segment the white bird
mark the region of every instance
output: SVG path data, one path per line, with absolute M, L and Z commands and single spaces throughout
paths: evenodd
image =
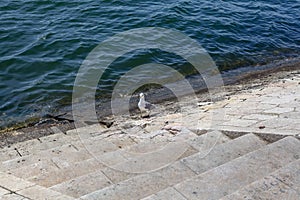
M 150 108 L 155 106 L 152 105 L 152 104 L 146 101 L 145 102 L 145 97 L 144 93 L 140 93 L 139 96 L 140 98 L 138 103 L 138 107 L 141 113 L 141 116 L 144 117 L 148 117 L 150 113 Z M 144 111 L 147 115 L 145 116 L 143 116 Z

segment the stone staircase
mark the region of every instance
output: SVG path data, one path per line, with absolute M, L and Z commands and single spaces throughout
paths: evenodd
M 300 199 L 300 141 L 293 136 L 289 136 L 270 143 L 251 133 L 245 134 L 238 137 L 231 137 L 220 131 L 194 132 L 187 129 L 180 134 L 171 134 L 161 131 L 158 137 L 137 139 L 128 134 L 116 129 L 103 129 L 98 126 L 90 126 L 68 131 L 64 133 L 56 129 L 56 134 L 16 144 L 0 150 L 0 199 L 81 199 L 88 200 L 92 199 L 125 200 L 142 199 L 146 200 L 171 199 L 185 200 L 194 199 Z

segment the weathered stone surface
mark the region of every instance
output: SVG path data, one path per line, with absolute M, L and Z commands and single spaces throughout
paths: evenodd
M 0 187 L 0 197 L 6 194 L 9 194 L 11 192 L 5 189 Z
M 298 200 L 300 197 L 300 160 L 291 163 L 268 176 L 264 177 L 264 178 L 254 182 L 251 184 L 221 199 L 223 200 L 238 199 L 252 199 L 256 200 L 263 199 L 274 199 Z
M 196 154 L 189 157 L 183 159 L 182 162 L 195 172 L 199 174 L 232 160 L 248 153 L 256 150 L 264 146 L 266 143 L 253 134 L 247 134 L 229 142 L 217 145 L 212 148 L 206 152 L 200 152 Z
M 0 186 L 1 186 L 15 192 L 16 191 L 21 190 L 25 188 L 30 187 L 36 184 L 27 181 L 26 180 L 16 177 L 12 175 L 7 174 L 2 172 L 0 172 Z
M 52 162 L 46 161 L 42 161 L 26 166 L 9 170 L 8 171 L 15 176 L 20 178 L 25 179 L 35 176 L 40 176 L 38 175 L 46 173 L 52 170 L 56 170 L 60 169 L 56 167 Z
M 94 158 L 104 165 L 107 166 L 111 166 L 115 165 L 119 163 L 126 162 L 127 160 L 123 153 L 122 153 L 123 151 L 121 150 L 117 150 L 119 151 L 114 151 L 99 155 L 97 156 L 96 154 Z
M 239 119 L 234 119 L 234 120 L 227 122 L 225 122 L 221 125 L 226 126 L 233 126 L 246 127 L 251 126 L 257 123 L 258 122 L 257 120 L 253 120 Z
M 147 153 L 136 153 L 138 154 L 132 156 L 128 156 L 126 161 L 122 163 L 112 166 L 112 168 L 121 171 L 132 173 L 146 173 L 157 170 L 166 166 L 172 163 L 178 159 L 181 155 L 185 153 L 189 146 L 185 143 L 181 142 L 170 142 L 165 145 L 162 146 L 155 151 L 154 151 Z
M 5 149 L 1 149 L 0 152 L 0 162 L 2 162 L 13 159 L 20 158 L 20 156 L 16 150 L 12 148 L 3 148 Z M 1 170 L 1 165 L 0 168 Z
M 64 160 L 64 162 L 66 162 L 73 163 L 84 159 L 88 159 L 92 157 L 91 156 L 85 149 L 78 151 L 77 147 L 73 145 L 69 144 L 70 145 L 66 145 L 59 147 L 58 147 L 44 151 L 38 152 L 40 153 L 32 154 L 27 156 L 19 157 L 15 159 L 4 162 L 1 166 L 1 168 L 6 170 L 10 170 L 31 165 L 31 166 L 42 161 L 48 161 L 52 159 L 53 159 L 54 163 L 60 159 L 60 160 Z
M 260 114 L 249 114 L 251 115 L 246 115 L 241 118 L 243 119 L 258 120 L 256 121 L 261 120 L 275 119 L 279 117 L 276 115 Z
M 141 200 L 188 200 L 185 197 L 173 188 L 171 187 L 168 188 L 157 193 L 143 199 Z
M 262 89 L 258 83 L 258 88 L 248 89 L 237 94 L 228 96 L 217 102 L 213 102 L 206 105 L 197 105 L 198 100 L 192 106 L 190 97 L 184 97 L 180 106 L 174 104 L 166 105 L 148 119 L 139 119 L 132 117 L 114 116 L 114 125 L 109 128 L 97 124 L 68 131 L 64 133 L 56 127 L 51 127 L 52 135 L 11 145 L 0 150 L 0 176 L 0 199 L 27 199 L 19 191 L 27 195 L 28 199 L 73 199 L 63 194 L 69 194 L 76 198 L 84 195 L 83 199 L 179 199 L 217 199 L 227 195 L 224 199 L 295 199 L 299 200 L 299 152 L 299 141 L 290 137 L 283 139 L 287 134 L 300 138 L 300 94 L 299 79 L 292 80 L 288 77 L 283 83 L 275 82 Z M 269 145 L 258 150 L 255 150 L 265 144 L 250 132 L 274 144 Z M 187 147 L 177 158 L 173 157 L 183 147 Z M 221 132 L 236 140 L 231 140 Z M 49 186 L 56 191 L 50 190 Z
M 276 114 L 280 114 L 287 113 L 294 111 L 294 108 L 289 108 L 291 107 L 287 108 L 283 108 L 277 107 L 276 108 L 264 111 L 264 113 Z
M 180 163 L 177 162 L 167 167 L 162 169 L 155 172 L 139 175 L 127 180 L 111 186 L 95 192 L 89 194 L 82 197 L 82 199 L 101 199 L 120 200 L 118 199 L 127 200 L 131 200 L 140 199 L 148 196 L 170 186 L 174 184 L 182 181 L 191 177 L 195 175 L 192 171 Z
M 194 138 L 188 140 L 187 143 L 199 151 L 209 150 L 216 145 L 219 144 L 226 142 L 230 140 L 227 136 L 223 134 L 219 131 L 210 131 L 207 133 Z
M 195 178 L 189 180 L 181 183 L 175 186 L 176 190 L 177 190 L 189 199 L 217 199 L 227 195 L 274 171 L 289 163 L 294 161 L 300 157 L 300 141 L 292 137 L 288 137 L 264 147 L 258 150 L 238 158 L 218 167 L 201 174 Z
M 103 173 L 115 184 L 116 184 L 123 181 L 131 178 L 140 174 L 135 173 L 131 173 L 118 170 L 113 168 L 113 166 L 111 167 L 107 167 L 103 169 L 102 170 Z
M 96 124 L 94 125 L 86 126 L 82 127 L 67 131 L 66 134 L 69 135 L 79 135 L 82 139 L 86 139 L 96 135 L 97 134 L 105 131 L 107 129 L 98 124 Z
M 3 200 L 29 200 L 29 199 L 19 195 L 15 194 L 5 194 L 7 195 L 0 196 L 0 199 Z
M 61 194 L 55 191 L 39 186 L 35 185 L 36 186 L 29 187 L 20 191 L 18 191 L 18 194 L 20 194 L 31 199 L 39 200 L 43 200 L 45 199 L 50 200 L 54 200 L 61 199 L 70 200 L 74 199 L 74 198 L 64 195 Z
M 44 171 L 43 173 L 39 173 L 34 176 L 29 177 L 28 180 L 34 182 L 39 185 L 46 187 L 50 187 L 57 184 L 64 182 L 73 178 L 76 177 L 84 175 L 98 170 L 104 168 L 104 165 L 99 162 L 95 159 L 91 159 L 80 162 L 77 162 L 72 165 L 57 169 L 52 169 L 48 171 Z
M 99 190 L 112 184 L 112 183 L 101 171 L 97 171 L 97 172 L 92 173 L 72 179 L 68 181 L 59 184 L 51 187 L 50 189 L 57 191 L 61 193 L 66 194 L 73 197 L 78 198 L 86 194 Z

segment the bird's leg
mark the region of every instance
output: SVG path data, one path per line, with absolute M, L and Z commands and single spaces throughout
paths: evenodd
M 141 109 L 140 112 L 140 117 L 143 118 L 143 114 Z

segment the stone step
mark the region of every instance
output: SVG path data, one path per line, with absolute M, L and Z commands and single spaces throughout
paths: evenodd
M 90 200 L 94 199 L 96 200 L 101 199 L 118 200 L 120 199 L 125 200 L 129 200 L 140 199 L 147 196 L 159 191 L 163 188 L 167 188 L 171 185 L 178 183 L 184 180 L 196 175 L 193 171 L 188 168 L 178 161 L 166 167 L 154 172 L 147 173 L 140 175 L 134 177 L 121 182 L 83 196 L 79 199 L 86 200 Z
M 223 164 L 229 161 L 256 150 L 266 145 L 266 142 L 262 140 L 258 137 L 253 134 L 246 134 L 246 135 L 239 137 L 235 139 L 219 145 L 216 145 L 208 151 L 201 151 L 196 154 L 183 159 L 182 158 L 182 162 L 191 169 L 198 174 L 200 174 L 208 170 Z
M 185 197 L 173 188 L 172 187 L 168 187 L 168 188 L 161 191 L 157 193 L 142 199 L 143 200 L 170 200 L 168 199 L 173 200 L 188 200 Z
M 28 140 L 23 142 L 16 143 L 2 149 L 1 148 L 0 155 L 0 160 L 1 162 L 12 159 L 13 157 L 7 158 L 2 155 L 7 153 L 5 152 L 9 152 L 13 150 L 19 153 L 18 154 L 18 155 L 14 157 L 15 158 L 32 154 L 49 149 L 50 149 L 61 146 L 67 144 L 69 144 L 74 141 L 78 140 L 78 137 L 67 135 L 60 131 L 56 131 L 56 133 L 51 135 L 46 136 L 35 139 Z
M 84 160 L 91 159 L 95 154 L 99 155 L 104 154 L 108 152 L 115 151 L 121 148 L 123 148 L 129 145 L 136 144 L 129 138 L 121 138 L 117 138 L 101 139 L 90 138 L 83 141 L 75 141 L 69 144 L 61 145 L 58 147 L 53 148 L 36 152 L 36 153 L 21 157 L 19 156 L 16 158 L 5 161 L 0 164 L 0 168 L 2 171 L 11 170 L 22 167 L 32 165 L 41 161 L 47 161 L 51 160 L 55 162 L 57 161 L 57 164 L 60 165 L 59 160 L 63 160 L 65 163 L 68 162 L 70 166 L 72 163 Z M 16 153 L 15 151 L 10 154 Z
M 164 148 L 167 144 L 179 142 L 187 143 L 190 149 L 195 152 L 201 150 L 201 151 L 208 150 L 214 145 L 226 142 L 230 140 L 227 136 L 218 131 L 212 131 L 205 134 L 198 136 L 196 134 L 192 135 L 187 132 L 186 134 L 190 137 L 185 137 L 182 133 L 171 138 L 167 138 L 167 140 L 158 141 L 154 141 L 151 139 L 145 140 L 137 144 L 132 145 L 126 147 L 119 150 L 118 151 L 122 156 L 128 159 L 139 157 L 142 155 L 153 152 L 157 151 L 160 149 Z M 194 153 L 190 154 L 185 156 L 185 157 L 190 155 Z
M 136 166 L 131 162 L 124 162 L 112 167 L 117 169 L 106 168 L 102 171 L 107 177 L 115 183 L 115 184 L 97 191 L 93 192 L 82 197 L 84 199 L 139 199 L 145 197 L 179 182 L 190 177 L 196 174 L 188 168 L 180 161 L 176 159 L 172 162 L 173 164 L 159 168 L 153 171 L 151 167 L 157 168 L 157 162 L 162 163 L 163 160 L 169 160 L 168 155 L 172 155 L 172 151 L 176 151 L 180 145 L 187 145 L 188 142 L 199 146 L 204 152 L 206 147 L 211 149 L 211 145 L 203 145 L 205 140 L 211 144 L 219 144 L 229 140 L 229 138 L 219 132 L 211 132 L 207 135 L 203 135 L 186 141 L 186 143 L 177 143 L 171 142 L 172 146 L 169 150 L 169 148 L 164 149 L 166 153 L 156 156 L 145 154 L 144 157 L 134 157 L 134 160 L 140 165 Z M 142 174 L 135 174 L 127 172 L 133 169 L 137 170 L 148 169 Z M 180 171 L 173 169 L 178 167 L 183 169 Z M 148 156 L 156 159 L 147 159 Z M 259 142 L 264 143 L 254 136 Z M 141 150 L 145 148 L 133 148 Z M 168 177 L 167 174 L 173 174 Z M 119 177 L 123 177 L 120 180 Z M 199 144 L 196 143 L 197 140 Z
M 122 160 L 122 164 L 116 164 L 109 167 L 105 167 L 99 168 L 100 170 L 87 174 L 78 177 L 74 176 L 74 178 L 70 180 L 60 183 L 51 187 L 51 189 L 64 193 L 77 198 L 81 196 L 98 190 L 104 188 L 109 185 L 120 182 L 138 175 L 138 172 L 134 173 L 128 167 L 133 163 L 126 159 Z M 143 153 L 147 153 L 148 150 L 153 151 L 153 148 L 158 149 L 163 149 L 164 155 L 160 156 L 156 154 L 143 154 L 148 165 L 151 158 L 150 162 L 155 163 L 161 164 L 162 163 L 152 161 L 154 160 L 167 158 L 166 154 L 170 154 L 177 149 L 181 149 L 180 148 L 179 144 L 172 142 L 172 146 L 168 149 L 164 148 L 166 144 L 164 143 L 151 143 L 147 144 L 145 143 L 134 145 L 131 150 L 131 153 L 135 152 L 136 153 L 142 152 Z M 120 158 L 114 156 L 110 153 L 118 153 L 116 152 L 118 151 L 109 153 L 108 154 L 111 163 L 120 161 Z M 140 156 L 135 155 L 131 158 L 133 158 L 139 162 Z M 124 171 L 118 168 L 122 167 L 126 170 Z M 163 163 L 163 166 L 165 166 L 170 163 Z M 153 145 L 152 149 L 149 144 L 153 144 Z M 151 165 L 152 167 L 156 167 L 156 165 Z M 98 158 L 100 160 L 104 160 L 99 157 Z M 115 157 L 116 161 L 112 161 Z M 47 177 L 43 179 L 49 180 Z M 133 168 L 134 169 L 138 168 Z
M 67 181 L 79 176 L 85 175 L 105 167 L 105 166 L 94 159 L 90 159 L 83 162 L 78 162 L 71 165 L 59 168 L 52 163 L 46 162 L 42 162 L 35 164 L 16 169 L 10 172 L 16 176 L 20 177 L 37 184 L 46 187 L 50 187 L 59 183 Z M 26 173 L 23 172 L 26 171 Z
M 50 200 L 58 199 L 65 200 L 70 200 L 75 199 L 71 197 L 49 189 L 41 186 L 36 185 L 33 183 L 25 180 L 6 173 L 0 172 L 0 188 L 5 188 L 6 192 L 5 192 L 1 195 L 0 193 L 0 199 L 45 199 L 45 197 Z
M 17 160 L 17 161 L 27 163 L 23 167 L 22 163 L 18 165 L 12 165 L 16 163 L 15 160 L 13 164 L 12 161 L 4 163 L 8 172 L 17 176 L 29 180 L 43 186 L 48 187 L 67 181 L 73 178 L 80 177 L 106 167 L 103 163 L 111 165 L 115 165 L 121 162 L 125 162 L 128 160 L 120 153 L 123 150 L 114 151 L 106 153 L 102 152 L 87 160 L 85 155 L 79 151 L 69 150 L 65 149 L 63 155 L 59 157 L 55 155 L 55 157 L 52 156 L 51 160 L 37 157 L 34 157 L 34 159 L 30 160 L 23 158 L 25 160 Z M 137 150 L 144 150 L 145 146 L 147 146 L 147 150 L 149 150 L 149 144 L 140 144 L 138 145 L 134 145 L 132 149 L 133 152 Z M 109 174 L 116 174 L 112 170 L 106 169 L 105 172 Z M 67 157 L 66 156 L 66 151 L 70 151 Z M 74 162 L 79 159 L 81 161 Z M 32 162 L 32 164 L 28 164 L 28 162 Z M 158 148 L 158 145 L 154 146 Z M 28 173 L 24 173 L 25 170 Z M 106 162 L 99 162 L 104 161 Z
M 65 134 L 56 127 L 52 127 L 54 134 L 45 136 L 39 138 L 13 144 L 0 150 L 0 162 L 2 162 L 16 158 L 22 157 L 48 150 L 58 147 L 71 144 L 82 139 L 89 139 L 95 137 L 99 135 L 107 135 L 104 133 L 107 129 L 102 127 L 98 125 L 92 125 L 76 129 L 70 130 Z M 106 134 L 112 134 L 111 133 Z
M 246 199 L 272 199 L 276 200 L 279 199 L 296 200 L 300 199 L 300 159 L 299 159 L 287 165 L 273 173 L 237 191 L 233 193 L 222 198 L 221 200 L 228 200 L 235 199 L 239 200 Z
M 133 160 L 140 160 L 138 158 L 142 156 L 149 151 L 157 150 L 164 147 L 166 143 L 144 143 L 125 146 L 124 149 L 116 148 L 114 145 L 111 149 L 111 143 L 101 139 L 101 145 L 99 145 L 103 151 L 99 151 L 100 153 L 93 155 L 92 159 L 90 156 L 81 146 L 65 145 L 59 148 L 56 148 L 41 152 L 37 155 L 32 155 L 9 161 L 3 162 L 2 167 L 18 177 L 23 178 L 45 187 L 49 187 L 60 184 L 63 185 L 67 185 L 63 182 L 74 181 L 77 176 L 79 180 L 83 181 L 84 177 L 89 178 L 91 174 L 101 169 L 115 183 L 131 178 L 138 174 L 134 174 L 118 170 L 121 166 L 121 169 L 127 168 L 131 166 Z M 228 137 L 218 132 L 212 132 L 207 134 L 209 137 L 202 135 L 189 141 L 195 145 L 198 140 L 200 145 L 205 141 L 211 141 L 224 142 L 228 140 Z M 187 148 L 187 151 L 182 155 L 183 157 L 191 155 L 198 151 Z M 102 163 L 114 166 L 120 162 L 124 163 L 114 169 L 105 166 Z M 170 151 L 178 149 L 177 146 L 171 147 Z M 150 160 L 146 160 L 145 164 L 153 162 Z M 152 158 L 157 158 L 157 154 L 153 154 Z M 91 140 L 91 145 L 95 144 L 95 141 Z M 124 140 L 123 143 L 128 144 L 128 141 Z M 105 154 L 105 150 L 110 151 Z M 151 158 L 150 153 L 147 157 Z M 120 144 L 120 140 L 116 142 Z M 75 183 L 73 187 L 77 187 Z M 131 158 L 130 162 L 127 161 Z M 116 149 L 118 151 L 112 151 Z M 28 173 L 23 173 L 25 171 Z
M 250 152 L 258 149 L 267 144 L 256 136 L 252 134 L 248 134 L 230 141 L 216 145 L 211 149 L 207 152 L 208 151 L 203 151 L 182 159 L 181 162 L 188 167 L 194 171 L 195 173 L 200 174 L 208 170 L 223 164 L 229 161 L 246 154 Z M 163 191 L 157 194 L 152 196 L 151 198 L 157 199 L 161 199 L 167 195 L 171 189 L 169 187 L 168 191 Z
M 205 152 L 208 152 L 216 145 L 227 142 L 231 140 L 228 136 L 224 135 L 222 132 L 218 131 L 210 131 L 205 134 L 201 135 L 198 137 L 187 140 L 187 143 L 191 146 L 196 149 L 200 152 L 203 152 L 205 155 Z
M 120 149 L 116 151 L 111 152 L 95 157 L 96 160 L 108 167 L 103 168 L 101 165 L 97 169 L 102 171 L 107 178 L 113 183 L 118 183 L 138 175 L 139 173 L 152 171 L 167 166 L 168 164 L 185 157 L 186 157 L 199 152 L 185 143 L 173 142 L 154 142 L 150 140 L 141 143 L 125 147 L 124 149 Z M 93 176 L 94 172 L 99 179 L 99 171 L 94 171 L 89 174 L 81 174 L 83 175 L 69 180 L 67 178 L 65 182 L 59 183 L 52 187 L 60 191 L 66 190 L 65 191 L 72 196 L 77 197 L 81 194 L 82 195 L 101 189 L 103 185 L 99 184 L 95 189 L 94 181 L 90 181 Z M 219 144 L 229 140 L 228 137 L 219 132 L 211 132 L 206 135 L 198 136 L 187 141 L 198 147 L 206 142 Z M 85 192 L 79 189 L 78 185 L 85 183 L 82 187 L 86 188 Z M 179 150 L 182 151 L 174 158 L 170 157 Z M 206 147 L 210 147 L 210 145 L 202 146 L 202 150 Z M 52 177 L 46 178 L 45 175 L 43 179 L 49 180 Z M 84 169 L 88 169 L 87 165 Z M 195 142 L 199 142 L 199 145 Z
M 242 187 L 247 185 L 277 170 L 287 164 L 296 160 L 300 157 L 300 141 L 293 137 L 289 136 L 277 142 L 270 144 L 250 153 L 219 166 L 190 179 L 180 183 L 174 186 L 175 189 L 189 199 L 218 199 L 234 192 Z
M 78 198 L 84 195 L 97 190 L 97 189 L 106 187 L 112 185 L 112 182 L 105 176 L 101 170 L 99 170 L 93 173 L 78 177 L 79 178 L 69 180 L 51 187 L 49 188 L 51 189 L 58 192 L 77 198 Z

